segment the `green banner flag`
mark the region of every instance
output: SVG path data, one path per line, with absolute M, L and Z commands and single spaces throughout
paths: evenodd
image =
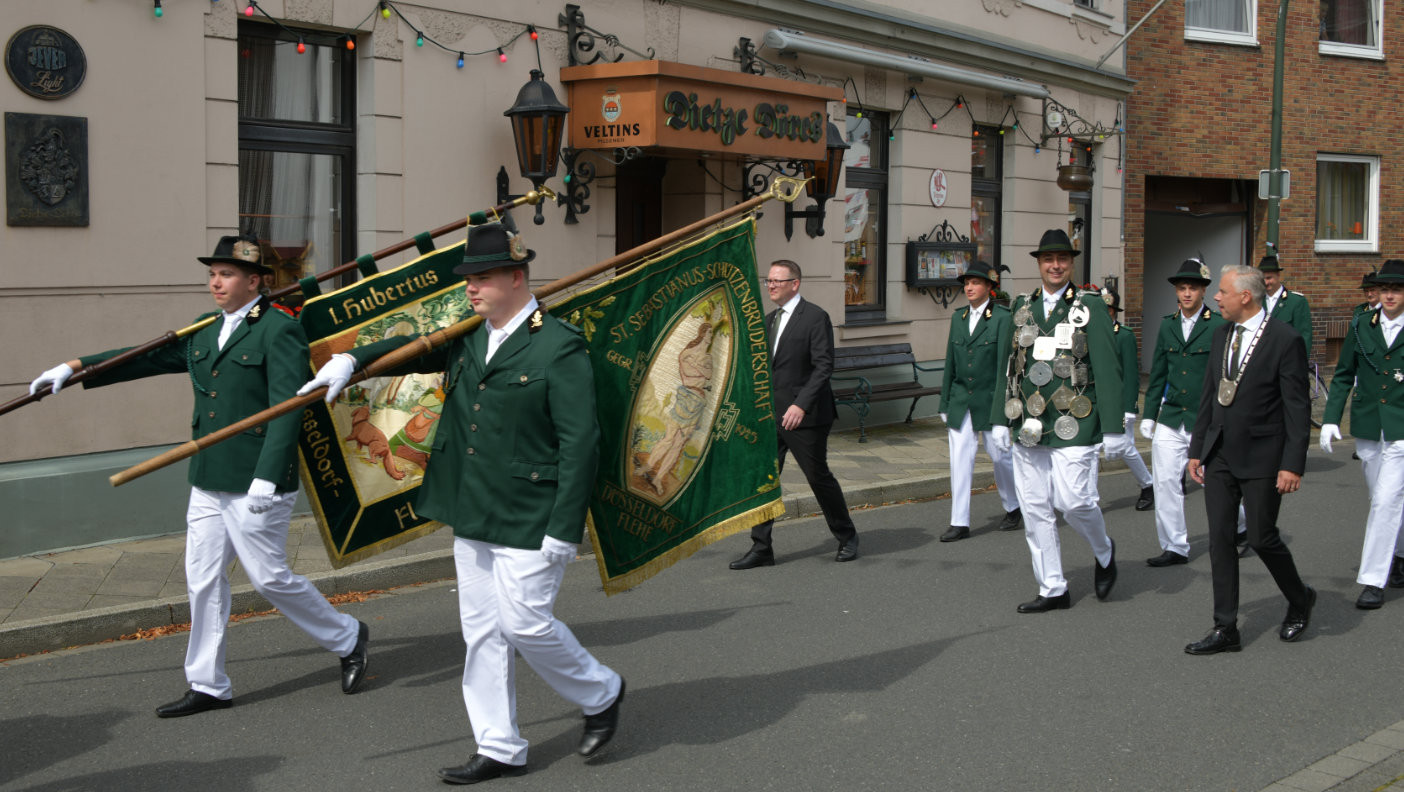
M 751 218 L 636 263 L 615 278 L 552 306 L 550 312 L 582 328 L 591 350 L 602 439 L 599 471 L 590 504 L 590 532 L 604 589 L 611 594 L 630 588 L 710 543 L 782 514 L 768 349 L 754 254 L 755 221 Z

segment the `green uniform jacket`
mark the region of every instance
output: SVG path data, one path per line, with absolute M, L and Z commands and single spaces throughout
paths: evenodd
M 1077 300 L 1090 309 L 1089 323 L 1080 329 L 1087 334 L 1088 353 L 1084 360 L 1090 364 L 1089 383 L 1082 394 L 1092 401 L 1093 409 L 1089 416 L 1078 420 L 1078 434 L 1069 440 L 1062 440 L 1053 432 L 1053 424 L 1060 414 L 1052 405 L 1052 392 L 1069 381 L 1055 376 L 1041 388 L 1036 388 L 1026 375 L 1035 362 L 1031 347 L 1027 348 L 1020 395 L 1025 404 L 1024 415 L 1013 421 L 1007 420 L 1004 411 L 1009 365 L 998 365 L 994 402 L 991 407 L 991 422 L 1010 426 L 1018 443 L 1017 435 L 1022 422 L 1027 418 L 1027 397 L 1036 391 L 1041 392 L 1048 404 L 1040 419 L 1044 429 L 1039 444 L 1054 447 L 1087 446 L 1100 442 L 1104 433 L 1123 433 L 1121 364 L 1114 340 L 1113 323 L 1101 298 L 1093 293 L 1078 297 L 1076 288 L 1069 284 L 1050 316 L 1044 317 L 1041 285 L 1030 294 L 1021 294 L 1014 301 L 1012 312 L 1028 305 L 1033 315 L 1034 323 L 1043 335 L 1051 335 L 1058 323 L 1067 321 L 1068 309 Z M 1011 354 L 1017 356 L 1017 341 L 1011 341 Z M 1010 335 L 1017 337 L 1017 330 Z
M 1132 329 L 1114 321 L 1114 331 L 1120 356 L 1123 385 L 1123 413 L 1138 413 L 1137 405 L 1139 398 L 1139 351 L 1136 338 Z
M 1404 439 L 1404 330 L 1398 334 L 1393 345 L 1387 347 L 1380 324 L 1380 310 L 1363 313 L 1353 320 L 1349 334 L 1343 343 L 1339 359 L 1330 385 L 1323 423 L 1340 424 L 1347 395 L 1354 389 L 1351 405 L 1351 435 L 1359 439 L 1394 441 Z
M 1145 394 L 1143 418 L 1174 428 L 1192 431 L 1205 382 L 1207 364 L 1214 330 L 1226 320 L 1203 304 L 1199 316 L 1192 329 L 1187 342 L 1182 335 L 1179 310 L 1162 318 L 1157 336 L 1150 374 Z
M 109 372 L 83 381 L 84 387 L 95 387 L 162 374 L 188 373 L 194 389 L 194 408 L 191 422 L 193 439 L 200 438 L 292 397 L 311 372 L 306 337 L 299 323 L 274 307 L 266 297 L 259 301 L 219 350 L 217 342 L 223 322 L 218 311 L 198 318 L 215 317 L 215 321 L 185 338 L 153 350 Z M 190 461 L 188 483 L 207 491 L 246 493 L 254 477 L 273 482 L 280 493 L 297 490 L 299 412 L 293 412 L 198 452 Z M 126 350 L 119 349 L 79 358 L 84 367 L 105 360 Z
M 388 375 L 445 371 L 445 403 L 416 505 L 420 514 L 452 526 L 456 536 L 522 549 L 539 549 L 544 535 L 575 544 L 582 540 L 588 502 L 597 470 L 599 437 L 592 369 L 584 340 L 575 327 L 537 311 L 517 328 L 484 365 L 488 332 L 481 329 L 409 362 Z M 350 351 L 361 365 L 418 337 L 393 337 Z
M 946 352 L 940 411 L 946 413 L 948 425 L 959 427 L 963 422 L 965 414 L 970 412 L 973 431 L 986 431 L 991 428 L 989 407 L 994 401 L 997 374 L 1007 359 L 1012 342 L 1012 322 L 1009 308 L 988 301 L 983 310 L 983 317 L 977 322 L 973 335 L 969 329 L 970 306 L 953 314 Z
M 1306 297 L 1299 292 L 1284 290 L 1283 296 L 1278 300 L 1270 316 L 1292 325 L 1302 337 L 1305 343 L 1308 360 L 1310 360 L 1312 349 L 1312 321 L 1308 302 Z

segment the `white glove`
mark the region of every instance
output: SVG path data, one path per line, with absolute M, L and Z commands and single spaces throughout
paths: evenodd
M 356 369 L 356 360 L 349 355 L 342 353 L 333 355 L 329 361 L 323 365 L 312 380 L 308 382 L 297 391 L 298 396 L 305 395 L 324 385 L 327 389 L 325 400 L 328 405 L 333 404 L 339 394 L 346 385 Z
M 939 416 L 943 423 L 948 425 L 947 413 L 941 412 Z
M 995 446 L 1002 452 L 1009 452 L 1012 447 L 1012 439 L 1010 430 L 1008 426 L 997 425 L 992 427 L 991 432 Z
M 1341 440 L 1341 436 L 1338 425 L 1334 424 L 1324 424 L 1321 428 L 1319 438 L 1320 449 L 1328 453 L 1332 453 L 1332 440 Z
M 251 483 L 247 496 L 247 507 L 249 512 L 253 514 L 261 514 L 272 508 L 277 486 L 271 481 L 255 478 Z
M 565 563 L 574 559 L 577 551 L 577 545 L 547 535 L 542 538 L 541 553 L 549 563 Z
M 1134 426 L 1137 415 L 1132 412 L 1125 412 L 1123 418 L 1123 423 L 1127 434 L 1129 434 Z
M 29 391 L 31 395 L 46 387 L 51 387 L 51 393 L 56 394 L 60 391 L 64 384 L 75 372 L 67 363 L 62 363 L 44 372 L 44 373 L 31 382 Z
M 1146 440 L 1153 440 L 1155 429 L 1155 421 L 1149 419 L 1145 419 L 1140 422 L 1140 433 Z

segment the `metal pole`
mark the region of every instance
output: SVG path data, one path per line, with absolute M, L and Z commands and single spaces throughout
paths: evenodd
M 1278 251 L 1280 210 L 1280 203 L 1282 191 L 1281 158 L 1282 134 L 1284 54 L 1289 0 L 1280 0 L 1276 33 L 1272 106 L 1268 212 L 1266 232 L 1266 251 L 1268 255 L 1276 255 Z

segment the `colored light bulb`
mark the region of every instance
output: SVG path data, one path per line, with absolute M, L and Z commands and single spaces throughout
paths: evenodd
M 935 119 L 931 120 L 931 129 L 934 131 L 938 129 L 938 123 Z
M 464 68 L 465 62 L 464 53 L 460 52 L 457 59 L 456 64 L 457 68 L 461 69 Z
M 424 42 L 423 34 L 417 34 L 416 45 L 418 47 L 422 47 Z
M 246 7 L 244 11 L 245 16 L 252 17 L 254 13 L 254 5 L 251 1 Z
M 500 63 L 506 63 L 508 58 L 505 52 L 499 47 L 497 50 Z
M 355 41 L 352 37 L 347 37 L 345 41 L 345 46 L 348 51 L 354 51 L 356 46 Z
M 539 38 L 539 34 L 537 30 L 532 25 L 528 25 L 528 30 L 530 38 L 534 41 L 537 41 Z
M 161 0 L 155 0 L 154 5 L 153 13 L 155 18 L 159 18 L 163 17 L 164 12 L 161 4 Z
M 305 43 L 301 40 L 299 40 L 296 46 L 297 54 L 304 54 L 306 50 Z
M 389 7 L 383 1 L 380 6 L 380 10 L 381 16 L 385 19 L 389 19 L 391 15 L 391 11 Z

